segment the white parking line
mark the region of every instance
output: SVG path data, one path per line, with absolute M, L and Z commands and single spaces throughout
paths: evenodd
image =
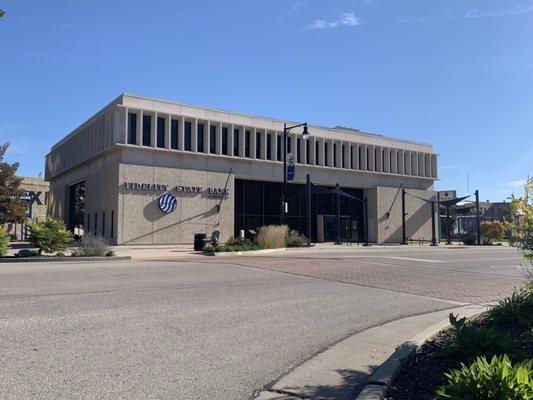
M 433 263 L 446 263 L 446 261 L 429 259 L 422 259 L 405 257 L 393 256 L 383 256 L 382 258 L 394 259 L 401 260 L 415 261 Z

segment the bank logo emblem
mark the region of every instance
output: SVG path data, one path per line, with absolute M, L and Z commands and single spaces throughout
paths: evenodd
M 176 197 L 171 194 L 167 193 L 159 197 L 158 204 L 160 209 L 165 213 L 169 213 L 174 211 L 177 207 L 177 201 Z

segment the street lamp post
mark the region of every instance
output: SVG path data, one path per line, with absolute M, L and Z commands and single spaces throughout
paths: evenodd
M 302 138 L 306 141 L 310 135 L 308 131 L 308 127 L 306 121 L 305 123 L 291 126 L 287 126 L 287 123 L 284 124 L 283 143 L 283 182 L 281 200 L 281 222 L 285 224 L 285 203 L 287 183 L 287 138 L 288 134 L 291 130 L 299 127 L 303 127 Z

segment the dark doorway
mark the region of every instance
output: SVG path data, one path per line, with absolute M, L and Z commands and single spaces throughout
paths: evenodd
M 72 233 L 80 234 L 80 229 L 82 229 L 84 224 L 85 204 L 85 182 L 84 181 L 71 185 L 68 189 L 69 196 L 68 197 L 68 216 L 67 227 Z

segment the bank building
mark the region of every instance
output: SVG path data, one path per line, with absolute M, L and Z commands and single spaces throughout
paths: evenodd
M 284 124 L 299 125 L 291 122 L 127 94 L 122 94 L 52 147 L 46 157 L 45 178 L 50 184 L 48 214 L 63 221 L 76 233 L 89 232 L 103 236 L 112 244 L 191 244 L 196 233 L 220 231 L 222 242 L 241 233 L 251 235 L 262 225 L 279 224 L 282 218 L 293 229 L 310 236 L 313 242 L 334 241 L 339 234 L 342 241 L 361 242 L 366 235 L 372 243 L 399 243 L 402 239 L 402 205 L 398 195 L 401 187 L 410 192 L 405 201 L 406 237 L 417 240 L 431 240 L 431 204 L 424 200 L 435 198 L 434 183 L 437 178 L 437 156 L 429 144 L 397 139 L 344 127 L 322 127 L 308 123 L 308 137 L 304 138 L 301 128 L 291 130 L 284 145 Z M 284 171 L 283 160 L 285 152 L 290 153 L 294 166 L 292 180 L 286 185 L 285 206 L 281 205 Z M 313 191 L 305 190 L 308 174 L 312 183 Z M 331 191 L 337 184 L 342 191 L 342 198 Z M 363 198 L 367 203 L 366 222 L 363 211 Z

